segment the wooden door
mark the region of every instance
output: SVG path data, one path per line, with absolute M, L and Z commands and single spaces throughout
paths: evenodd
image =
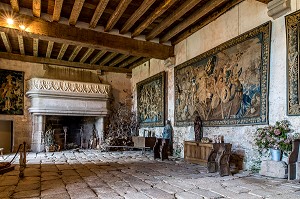
M 12 150 L 12 121 L 0 120 L 0 148 L 4 148 L 4 154 L 6 153 L 10 153 Z

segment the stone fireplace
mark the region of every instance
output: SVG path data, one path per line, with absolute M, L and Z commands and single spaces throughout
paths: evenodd
M 85 139 L 84 148 L 87 148 L 87 140 L 94 129 L 100 139 L 103 138 L 104 122 L 104 118 L 108 116 L 110 112 L 110 85 L 102 84 L 70 81 L 40 78 L 33 78 L 27 81 L 27 87 L 28 85 L 26 96 L 31 99 L 31 104 L 29 111 L 32 115 L 32 135 L 31 150 L 37 152 L 44 151 L 45 147 L 43 138 L 46 130 L 46 123 L 54 124 L 54 131 L 61 136 L 64 134 L 63 129 L 67 132 L 65 138 L 69 138 L 69 143 L 79 144 L 78 139 L 78 133 L 80 126 L 83 126 L 83 136 L 80 137 L 82 145 L 83 139 Z M 64 141 L 62 148 L 66 148 L 66 141 Z M 62 140 L 57 140 L 61 145 Z

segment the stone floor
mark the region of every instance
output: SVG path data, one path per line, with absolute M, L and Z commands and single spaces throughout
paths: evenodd
M 63 199 L 73 198 L 76 199 L 88 198 L 123 199 L 147 199 L 151 198 L 164 199 L 174 198 L 181 199 L 216 198 L 228 198 L 241 199 L 264 198 L 277 199 L 300 198 L 300 183 L 295 181 L 289 181 L 281 179 L 268 178 L 257 175 L 253 175 L 245 172 L 231 176 L 221 177 L 217 174 L 210 174 L 206 172 L 206 168 L 195 164 L 186 163 L 181 160 L 169 160 L 163 161 L 157 160 L 153 160 L 152 153 L 147 151 L 143 156 L 140 151 L 120 152 L 99 152 L 95 150 L 85 150 L 83 151 L 67 151 L 51 153 L 29 153 L 27 157 L 27 167 L 24 173 L 25 177 L 21 179 L 18 178 L 18 166 L 12 171 L 0 176 L 0 198 L 22 198 Z M 13 155 L 3 156 L 6 161 L 12 160 Z M 4 159 L 0 157 L 0 162 Z

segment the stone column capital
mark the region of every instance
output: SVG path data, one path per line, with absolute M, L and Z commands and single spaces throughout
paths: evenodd
M 273 0 L 267 4 L 268 12 L 268 16 L 273 17 L 271 18 L 276 19 L 282 16 L 291 10 L 291 0 Z

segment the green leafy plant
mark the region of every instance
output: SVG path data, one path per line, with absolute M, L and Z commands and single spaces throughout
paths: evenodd
M 271 148 L 276 149 L 281 149 L 283 153 L 288 154 L 292 149 L 292 139 L 293 141 L 292 131 L 290 128 L 290 122 L 286 120 L 281 120 L 283 121 L 277 121 L 274 125 L 270 125 L 266 127 L 262 128 L 258 128 L 255 135 L 255 143 L 258 147 L 260 153 Z

